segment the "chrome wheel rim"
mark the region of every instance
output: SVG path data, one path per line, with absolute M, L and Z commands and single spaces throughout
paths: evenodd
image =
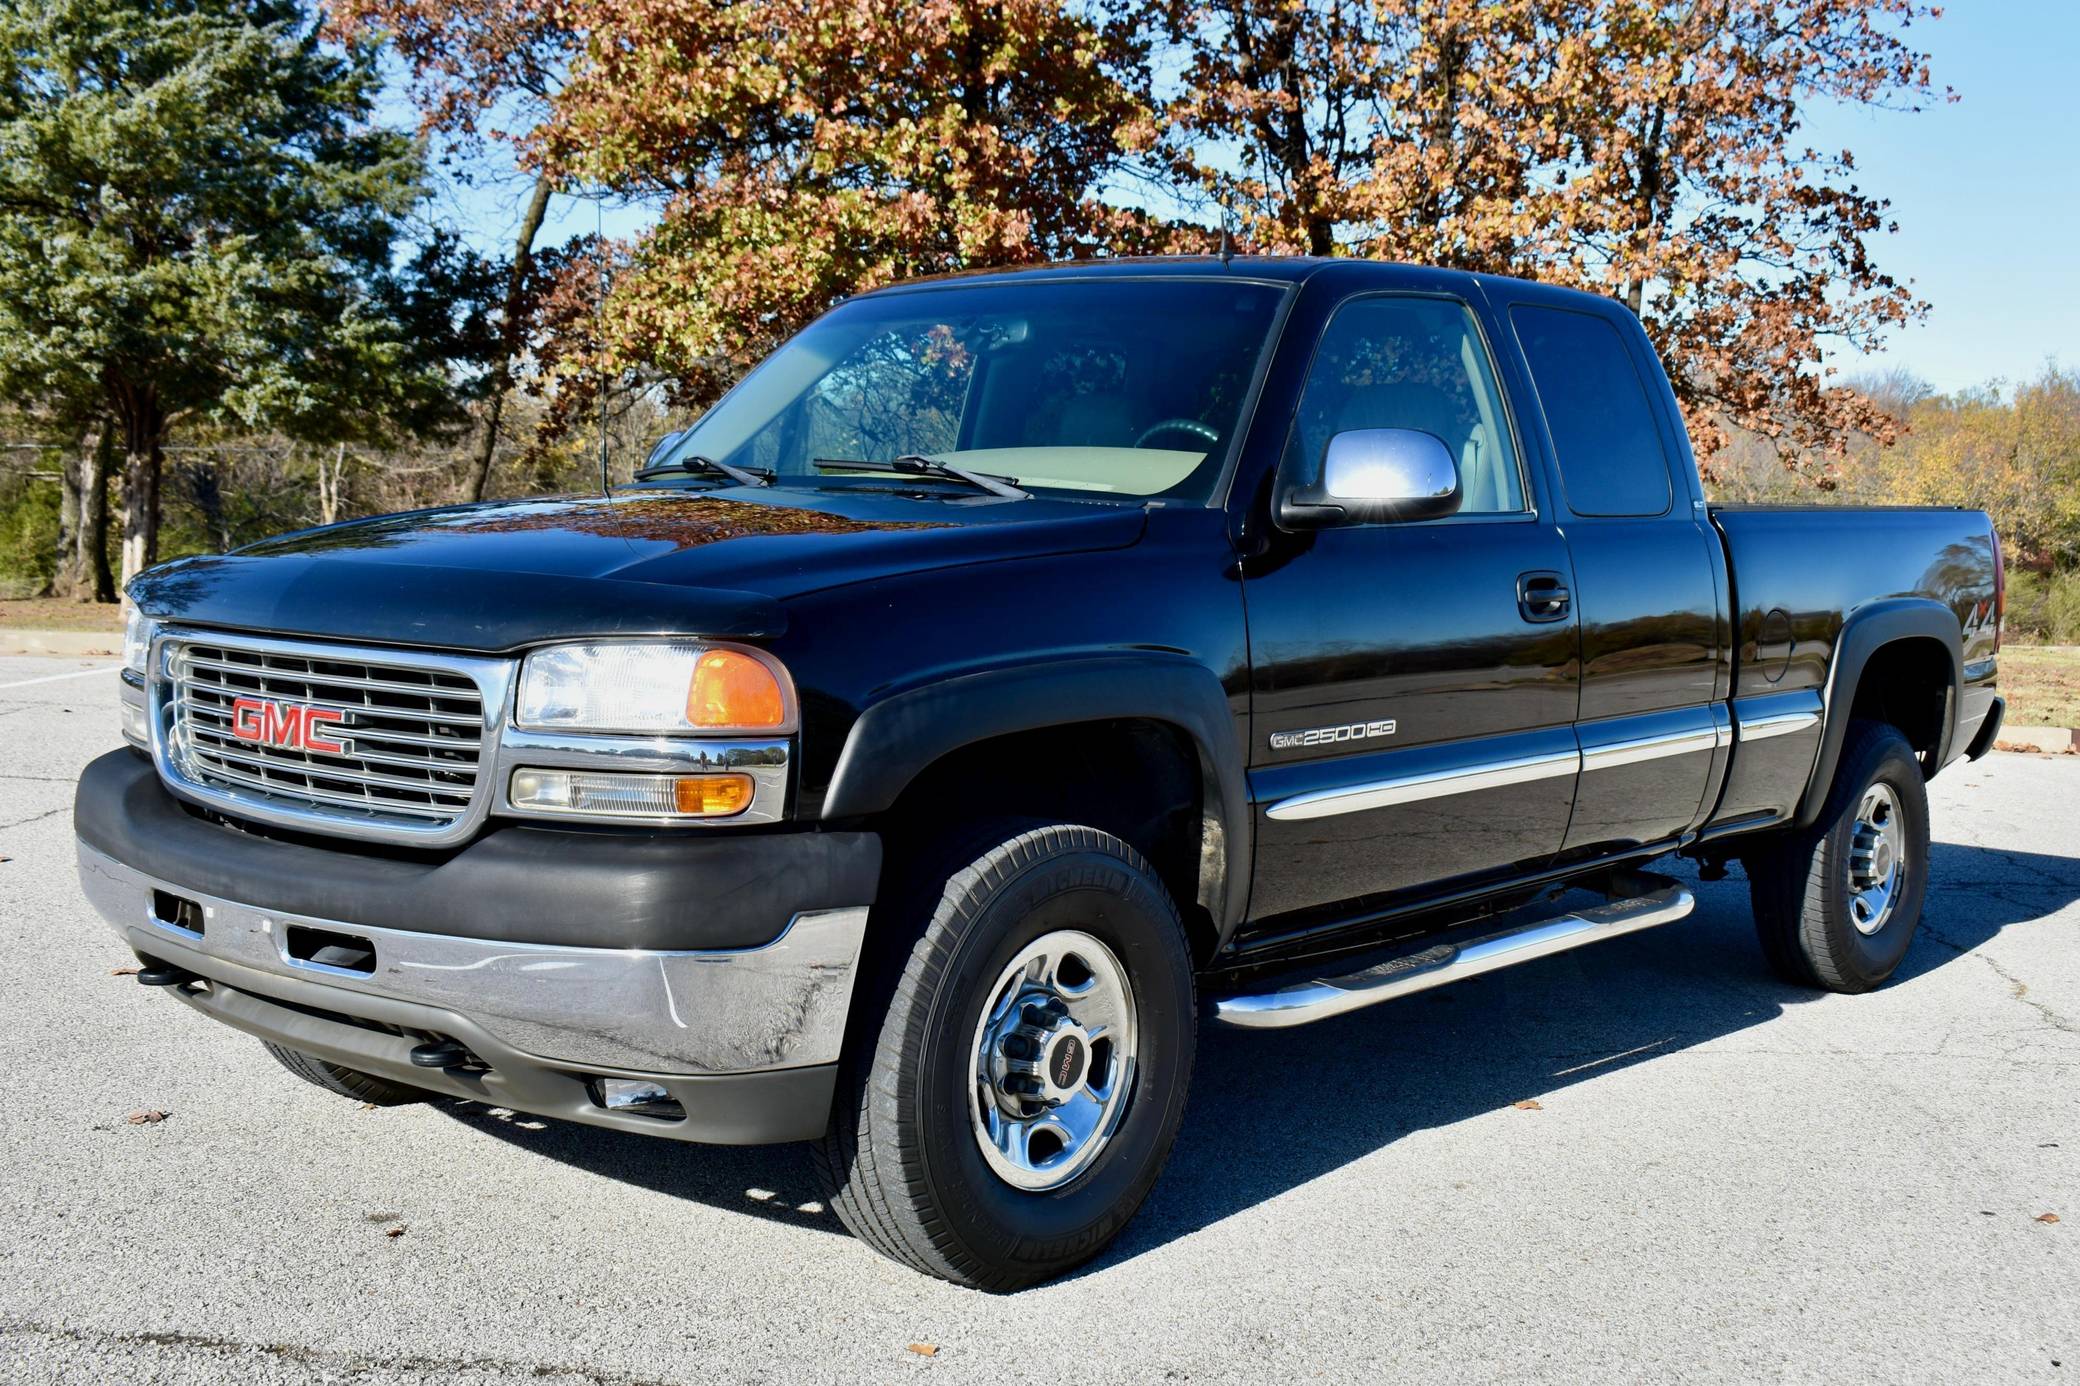
M 1124 968 L 1106 945 L 1084 932 L 1052 931 L 1027 945 L 1000 974 L 986 999 L 973 1037 L 969 1100 L 974 1137 L 990 1169 L 1007 1183 L 1024 1191 L 1043 1192 L 1064 1186 L 1088 1169 L 1115 1133 L 1124 1114 L 1135 1078 L 1138 1034 L 1134 996 Z
M 1850 836 L 1847 873 L 1849 923 L 1863 936 L 1875 935 L 1886 925 L 1896 905 L 1905 864 L 1905 846 L 1899 801 L 1891 786 L 1882 782 L 1869 786 L 1859 804 Z

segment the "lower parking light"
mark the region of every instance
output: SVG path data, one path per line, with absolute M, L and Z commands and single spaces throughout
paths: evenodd
M 751 806 L 755 791 L 753 779 L 742 773 L 711 773 L 682 775 L 523 768 L 513 772 L 509 797 L 515 809 L 582 816 L 654 818 L 722 818 L 741 813 Z

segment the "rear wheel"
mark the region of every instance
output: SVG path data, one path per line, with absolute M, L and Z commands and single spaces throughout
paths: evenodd
M 1058 1274 L 1100 1252 L 1138 1209 L 1165 1161 L 1181 1120 L 1197 1037 L 1191 955 L 1176 908 L 1148 864 L 1119 838 L 1081 825 L 1048 825 L 1020 831 L 1008 827 L 978 852 L 915 872 L 896 912 L 911 943 L 858 1005 L 864 1008 L 841 1077 L 832 1123 L 816 1160 L 834 1208 L 853 1233 L 885 1255 L 942 1278 L 981 1288 L 1008 1291 Z
M 1858 721 L 1849 730 L 1825 807 L 1812 828 L 1790 832 L 1745 858 L 1759 937 L 1771 967 L 1788 981 L 1852 994 L 1876 988 L 1892 975 L 1910 948 L 1925 896 L 1928 867 L 1928 815 L 1923 770 L 1905 735 L 1889 723 Z
M 399 1105 L 430 1100 L 436 1095 L 425 1090 L 395 1083 L 387 1079 L 324 1061 L 306 1053 L 267 1041 L 262 1041 L 268 1052 L 288 1070 L 304 1080 L 336 1094 L 381 1106 Z

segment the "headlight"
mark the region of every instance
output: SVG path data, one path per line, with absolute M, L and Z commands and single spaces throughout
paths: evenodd
M 620 642 L 561 645 L 532 652 L 523 663 L 514 722 L 525 729 L 668 734 L 735 732 L 771 733 L 791 729 L 795 704 L 784 671 L 767 657 L 740 649 L 689 642 Z
M 124 637 L 124 667 L 143 676 L 146 672 L 151 642 L 155 631 L 155 623 L 145 616 L 133 605 L 127 610 Z

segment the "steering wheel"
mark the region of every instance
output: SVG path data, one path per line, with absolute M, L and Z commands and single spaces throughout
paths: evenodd
M 1150 425 L 1135 438 L 1132 447 L 1139 448 L 1146 446 L 1150 439 L 1167 432 L 1190 433 L 1210 445 L 1218 440 L 1220 435 L 1217 429 L 1198 419 L 1183 417 L 1175 417 L 1161 420 Z

